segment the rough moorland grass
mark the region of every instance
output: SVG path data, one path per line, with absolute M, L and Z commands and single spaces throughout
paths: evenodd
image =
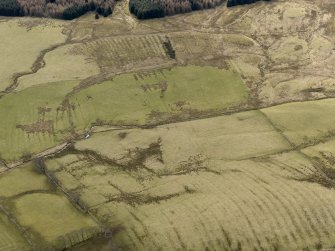
M 326 247 L 332 245 L 335 239 L 334 232 L 334 192 L 317 184 L 297 181 L 315 174 L 316 168 L 305 156 L 298 152 L 278 153 L 290 149 L 288 143 L 274 129 L 262 114 L 255 111 L 226 116 L 167 125 L 152 129 L 111 130 L 94 134 L 88 139 L 80 141 L 74 147 L 82 153 L 65 155 L 48 161 L 47 165 L 60 181 L 65 177 L 63 185 L 77 193 L 99 218 L 119 230 L 115 232 L 113 238 L 120 247 L 139 250 L 191 250 L 294 250 L 312 249 L 321 243 Z
M 307 55 L 308 49 L 308 45 L 306 41 L 297 37 L 286 37 L 278 41 L 269 49 L 269 53 L 272 59 L 273 60 L 277 62 L 288 62 L 306 59 L 308 54 Z
M 32 65 L 42 50 L 56 44 L 64 42 L 66 38 L 66 35 L 62 33 L 63 28 L 63 22 L 50 20 L 39 21 L 29 18 L 20 18 L 18 19 L 12 19 L 6 22 L 0 22 L 0 31 L 1 37 L 0 50 L 2 53 L 0 65 L 0 91 L 4 90 L 11 82 L 12 76 L 16 73 L 29 71 Z M 36 25 L 33 24 L 37 21 Z
M 248 96 L 248 92 L 246 87 L 241 80 L 238 74 L 231 70 L 222 70 L 211 67 L 204 67 L 189 66 L 185 67 L 177 67 L 170 70 L 159 71 L 145 75 L 140 75 L 126 74 L 115 77 L 112 81 L 108 81 L 81 91 L 70 99 L 70 102 L 74 104 L 76 108 L 74 112 L 74 120 L 76 124 L 81 130 L 97 120 L 100 120 L 117 124 L 140 124 L 160 122 L 171 119 L 175 116 L 193 117 L 209 111 L 218 111 L 243 104 L 247 101 Z

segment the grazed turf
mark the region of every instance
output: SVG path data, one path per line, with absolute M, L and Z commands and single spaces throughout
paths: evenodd
M 49 188 L 49 184 L 46 176 L 41 174 L 35 167 L 29 165 L 28 167 L 24 168 L 16 169 L 6 174 L 0 175 L 0 186 L 1 188 L 0 193 L 0 197 L 9 197 L 17 195 L 26 192 L 30 190 L 44 190 Z
M 81 130 L 92 123 L 98 121 L 103 121 L 113 124 L 149 124 L 163 122 L 175 119 L 179 117 L 184 119 L 198 116 L 208 113 L 223 110 L 240 105 L 246 102 L 248 97 L 248 92 L 237 73 L 231 70 L 222 70 L 212 67 L 208 67 L 186 66 L 188 67 L 178 67 L 167 70 L 157 71 L 140 74 L 129 74 L 117 76 L 111 81 L 108 81 L 81 91 L 70 98 L 70 102 L 74 104 L 76 108 L 73 115 L 75 123 Z
M 79 212 L 71 204 L 64 196 L 53 194 L 34 193 L 18 198 L 15 202 L 15 211 L 19 221 L 23 226 L 32 228 L 33 230 L 37 232 L 48 242 L 54 242 L 58 240 L 57 238 L 68 234 L 74 231 L 97 226 L 93 220 Z
M 68 114 L 62 110 L 61 105 L 64 95 L 72 89 L 76 82 L 63 82 L 59 83 L 54 83 L 26 89 L 22 92 L 10 94 L 0 99 L 0 115 L 1 119 L 0 130 L 0 149 L 1 157 L 8 161 L 12 161 L 34 153 L 39 152 L 55 145 L 64 140 L 69 134 L 70 123 L 69 122 Z

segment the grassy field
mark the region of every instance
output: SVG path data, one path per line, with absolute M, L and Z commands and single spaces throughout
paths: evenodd
M 304 148 L 302 151 L 306 154 L 314 158 L 320 158 L 326 160 L 330 165 L 332 164 L 333 156 L 335 153 L 335 143 L 333 138 L 329 138 L 328 140 L 324 142 L 320 142 L 319 144 L 313 145 L 309 147 Z
M 1 213 L 0 214 L 0 250 L 3 251 L 10 251 L 23 250 L 27 251 L 30 250 L 30 247 L 23 237 L 21 236 L 19 231 L 17 231 L 10 221 L 9 221 L 7 217 Z
M 0 180 L 1 193 L 0 194 L 0 207 L 1 211 L 0 218 L 0 229 L 5 229 L 5 232 L 1 231 L 0 246 L 0 250 L 38 250 L 48 248 L 59 250 L 71 246 L 99 233 L 100 229 L 93 219 L 79 211 L 69 201 L 64 195 L 60 193 L 35 164 L 29 163 L 20 168 L 1 175 Z
M 59 108 L 66 92 L 70 92 L 77 82 L 64 82 L 48 84 L 26 89 L 24 91 L 10 94 L 0 99 L 0 114 L 2 121 L 0 125 L 0 147 L 1 157 L 7 161 L 11 161 L 38 152 L 51 147 L 60 142 L 65 140 L 65 137 L 70 135 L 69 129 L 70 125 L 68 115 Z
M 73 207 L 66 197 L 54 194 L 34 193 L 18 198 L 15 202 L 15 210 L 17 214 L 18 221 L 24 226 L 31 228 L 42 236 L 48 242 L 56 242 L 60 236 L 64 236 L 71 233 L 71 232 L 85 230 L 85 228 L 96 227 L 96 223 L 88 217 L 84 216 Z
M 147 250 L 167 250 L 171 248 L 185 250 L 240 250 L 298 250 L 316 247 L 320 245 L 329 246 L 334 242 L 334 237 L 330 234 L 334 229 L 332 223 L 335 219 L 332 210 L 335 205 L 333 201 L 335 195 L 332 191 L 318 184 L 299 181 L 316 174 L 318 170 L 306 156 L 292 149 L 288 142 L 269 122 L 261 112 L 245 112 L 234 115 L 174 124 L 143 130 L 138 129 L 120 130 L 112 129 L 95 133 L 91 138 L 77 142 L 72 153 L 58 158 L 48 160 L 46 164 L 65 188 L 76 193 L 97 217 L 101 221 L 116 229 L 114 239 L 119 246 L 126 249 Z
M 102 83 L 83 90 L 71 97 L 70 102 L 76 107 L 73 116 L 76 125 L 81 129 L 86 128 L 92 123 L 98 120 L 113 124 L 145 124 L 158 123 L 171 120 L 175 117 L 180 117 L 189 118 L 199 116 L 203 113 L 222 111 L 228 108 L 233 108 L 242 104 L 246 103 L 248 96 L 248 90 L 241 80 L 238 74 L 231 70 L 222 70 L 212 67 L 208 67 L 186 66 L 188 67 L 178 67 L 166 70 L 150 72 L 141 74 L 127 74 L 114 77 L 113 80 Z M 110 107 L 110 109 L 104 109 L 104 107 Z
M 34 19 L 22 18 L 12 19 L 4 22 L 0 22 L 0 32 L 2 36 L 0 47 L 4 61 L 4 63 L 0 65 L 0 91 L 2 91 L 12 83 L 12 79 L 15 74 L 26 72 L 30 72 L 32 66 L 35 60 L 41 52 L 41 51 L 57 44 L 65 42 L 66 38 L 66 35 L 62 33 L 64 27 L 64 23 L 60 21 L 34 21 Z
M 0 18 L 1 49 L 4 60 L 0 61 L 0 250 L 118 250 L 138 250 L 313 251 L 327 250 L 335 246 L 335 185 L 334 176 L 335 152 L 333 111 L 335 103 L 335 50 L 335 7 L 330 1 L 282 0 L 228 8 L 221 6 L 213 9 L 152 20 L 139 21 L 130 15 L 126 1 L 117 2 L 112 16 L 96 19 L 92 12 L 69 22 L 35 18 Z
M 95 62 L 86 57 L 82 55 L 77 55 L 72 52 L 76 45 L 66 45 L 54 50 L 46 55 L 44 59 L 46 66 L 37 73 L 35 74 L 24 76 L 20 79 L 18 83 L 18 87 L 15 91 L 20 91 L 29 87 L 39 85 L 64 81 L 82 80 L 91 76 L 99 73 L 99 69 Z
M 6 96 L 0 100 L 0 115 L 4 121 L 0 126 L 0 150 L 3 160 L 11 161 L 54 146 L 65 141 L 74 133 L 89 129 L 92 123 L 133 124 L 142 125 L 146 123 L 154 124 L 177 119 L 185 119 L 200 116 L 210 112 L 215 113 L 246 103 L 248 96 L 248 91 L 237 74 L 231 70 L 220 70 L 216 68 L 188 66 L 143 74 L 128 74 L 117 76 L 112 80 L 90 87 L 72 95 L 67 103 L 63 101 L 67 94 L 72 92 L 73 88 L 80 82 L 77 80 L 43 84 L 36 85 Z M 26 100 L 32 100 L 27 105 Z M 13 112 L 8 114 L 8 108 Z
M 162 155 L 164 164 L 172 168 L 178 168 L 178 162 L 187 161 L 190 156 L 197 156 L 201 152 L 205 159 L 212 160 L 223 160 L 230 161 L 265 155 L 290 149 L 290 146 L 284 138 L 274 130 L 263 115 L 257 111 L 240 113 L 229 116 L 225 116 L 182 123 L 172 124 L 168 126 L 161 126 L 154 130 L 141 130 L 137 129 L 121 131 L 117 129 L 114 133 L 108 132 L 101 132 L 86 140 L 78 142 L 75 146 L 80 150 L 93 150 L 116 161 L 122 154 L 132 150 L 150 148 L 148 147 L 158 141 L 161 148 L 168 151 Z M 172 146 L 173 142 L 180 140 L 182 142 L 175 147 Z M 164 146 L 165 141 L 171 145 Z M 125 134 L 125 138 L 119 136 Z M 102 138 L 107 139 L 102 142 Z
M 326 140 L 333 136 L 335 127 L 334 120 L 332 115 L 335 104 L 335 99 L 330 99 L 328 100 L 324 100 L 304 102 L 300 102 L 276 106 L 264 109 L 263 112 L 268 116 L 275 126 L 279 128 L 291 142 L 298 146 L 306 144 L 312 144 L 316 142 Z
M 35 167 L 30 165 L 20 169 L 16 169 L 7 173 L 6 175 L 0 175 L 0 185 L 1 189 L 0 193 L 0 197 L 10 197 L 18 195 L 26 192 L 32 190 L 44 190 L 48 188 L 49 184 L 47 177 L 43 175 L 37 175 L 37 171 Z

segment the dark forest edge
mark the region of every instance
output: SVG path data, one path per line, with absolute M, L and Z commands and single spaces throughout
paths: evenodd
M 239 5 L 251 4 L 257 2 L 262 0 L 260 0 L 228 0 L 227 3 L 227 7 L 231 7 Z M 263 0 L 264 1 L 271 1 L 269 0 Z
M 198 10 L 213 8 L 217 6 L 222 4 L 225 0 L 130 0 L 129 5 L 129 9 L 131 13 L 135 15 L 138 19 L 142 19 L 159 18 L 169 15 L 191 12 L 191 11 Z M 254 3 L 261 0 L 227 0 L 227 7 L 232 7 L 237 5 L 241 5 Z M 271 1 L 269 0 L 263 0 L 266 1 Z
M 129 5 L 129 11 L 133 14 L 139 19 L 159 18 L 162 17 L 175 14 L 191 12 L 191 11 L 198 10 L 213 8 L 223 3 L 223 0 L 130 0 Z
M 101 15 L 106 17 L 112 14 L 115 5 L 117 0 L 0 0 L 0 16 L 24 16 L 47 17 L 69 20 L 71 20 L 81 16 L 88 12 L 92 11 L 96 12 L 96 19 Z M 165 16 L 205 9 L 213 8 L 221 4 L 226 0 L 130 0 L 129 5 L 129 11 L 139 19 L 161 18 Z M 237 5 L 241 5 L 254 3 L 261 0 L 227 0 L 227 7 L 232 7 Z M 267 2 L 271 0 L 263 0 Z
M 90 11 L 94 11 L 98 14 L 106 17 L 111 14 L 115 5 L 116 0 L 0 0 L 0 15 L 5 16 L 25 16 L 44 17 L 48 17 L 69 20 L 71 20 L 83 15 Z

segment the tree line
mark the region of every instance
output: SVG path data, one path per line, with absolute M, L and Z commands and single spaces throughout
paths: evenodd
M 0 15 L 9 16 L 27 16 L 48 17 L 65 19 L 70 20 L 78 17 L 90 11 L 95 11 L 98 15 L 107 16 L 111 14 L 117 0 L 0 0 Z M 140 19 L 157 18 L 180 13 L 184 13 L 196 10 L 206 9 L 215 7 L 221 4 L 225 0 L 130 0 L 129 5 L 130 12 Z M 238 5 L 250 4 L 261 0 L 227 0 L 227 7 L 232 7 Z M 267 2 L 271 0 L 263 0 Z
M 261 0 L 228 0 L 227 3 L 227 7 L 232 7 L 238 5 L 242 5 L 255 3 L 256 2 Z M 271 1 L 269 0 L 262 0 L 265 1 Z
M 22 9 L 20 5 L 17 0 L 1 0 L 0 3 L 0 15 L 5 16 L 23 16 L 24 14 Z
M 70 20 L 78 17 L 90 11 L 94 11 L 99 14 L 106 17 L 112 13 L 116 0 L 0 0 L 0 15 L 7 16 L 25 16 L 48 17 L 66 19 Z
M 170 15 L 189 12 L 194 10 L 198 10 L 212 8 L 221 4 L 224 0 L 130 0 L 129 4 L 129 8 L 130 12 L 140 19 L 157 18 L 163 17 L 167 15 Z

